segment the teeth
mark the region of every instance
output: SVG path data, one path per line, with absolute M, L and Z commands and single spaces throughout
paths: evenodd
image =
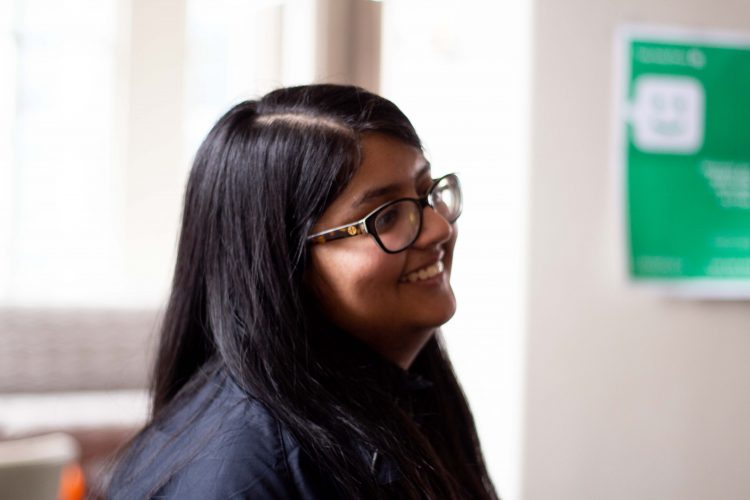
M 403 281 L 414 282 L 421 280 L 425 280 L 433 277 L 443 272 L 444 268 L 444 265 L 442 261 L 438 261 L 438 262 L 432 265 L 422 269 L 413 272 L 409 274 L 404 277 Z

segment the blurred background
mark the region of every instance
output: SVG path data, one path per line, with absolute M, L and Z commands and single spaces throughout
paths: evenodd
M 510 0 L 499 2 L 467 0 L 0 0 L 0 482 L 21 462 L 41 464 L 62 479 L 61 497 L 77 498 L 85 482 L 94 491 L 109 454 L 145 420 L 148 410 L 146 387 L 149 362 L 172 271 L 181 199 L 191 158 L 208 129 L 232 104 L 282 86 L 324 81 L 359 84 L 392 100 L 410 117 L 422 137 L 435 174 L 459 172 L 466 198 L 452 276 L 460 310 L 443 330 L 453 361 L 473 409 L 491 475 L 503 499 L 750 499 L 750 309 L 746 301 L 681 298 L 631 285 L 621 205 L 621 174 L 614 166 L 616 98 L 615 33 L 623 23 L 647 23 L 750 32 L 750 4 L 733 0 Z M 23 451 L 7 445 L 31 440 Z

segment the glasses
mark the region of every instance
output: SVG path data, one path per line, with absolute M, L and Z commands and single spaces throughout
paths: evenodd
M 370 234 L 386 253 L 396 253 L 404 250 L 413 244 L 419 236 L 422 226 L 424 208 L 428 205 L 450 223 L 454 223 L 462 212 L 462 200 L 460 184 L 456 174 L 449 174 L 434 181 L 426 195 L 420 198 L 403 198 L 391 201 L 377 208 L 361 220 L 313 234 L 306 239 L 313 244 L 322 244 L 335 240 L 365 234 Z

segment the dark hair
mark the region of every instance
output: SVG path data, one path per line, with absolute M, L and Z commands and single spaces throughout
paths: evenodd
M 407 117 L 390 101 L 354 86 L 312 85 L 275 90 L 259 100 L 237 104 L 218 121 L 198 150 L 188 182 L 172 290 L 163 323 L 153 379 L 153 422 L 158 422 L 212 363 L 222 366 L 240 386 L 264 404 L 292 432 L 302 448 L 332 478 L 338 490 L 350 498 L 379 498 L 387 496 L 373 478 L 369 463 L 351 456 L 351 443 L 360 443 L 393 461 L 403 478 L 401 494 L 406 498 L 497 498 L 484 464 L 471 413 L 438 338 L 433 336 L 411 367 L 434 384 L 423 412 L 429 417 L 419 427 L 383 384 L 397 376 L 395 368 L 366 354 L 352 337 L 340 332 L 317 313 L 315 298 L 303 281 L 309 253 L 306 238 L 316 220 L 349 181 L 361 161 L 361 137 L 368 133 L 382 133 L 421 149 L 421 142 Z

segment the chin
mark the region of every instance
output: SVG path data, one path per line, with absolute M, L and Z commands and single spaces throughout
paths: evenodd
M 448 322 L 454 315 L 456 311 L 456 302 L 451 295 L 450 301 L 442 307 L 429 311 L 429 320 L 425 321 L 425 323 L 429 324 L 429 328 L 436 329 Z
M 443 325 L 449 321 L 454 315 L 456 311 L 456 309 L 455 304 L 454 306 L 450 311 L 449 313 L 444 316 L 441 320 L 439 325 L 436 327 L 439 327 Z

